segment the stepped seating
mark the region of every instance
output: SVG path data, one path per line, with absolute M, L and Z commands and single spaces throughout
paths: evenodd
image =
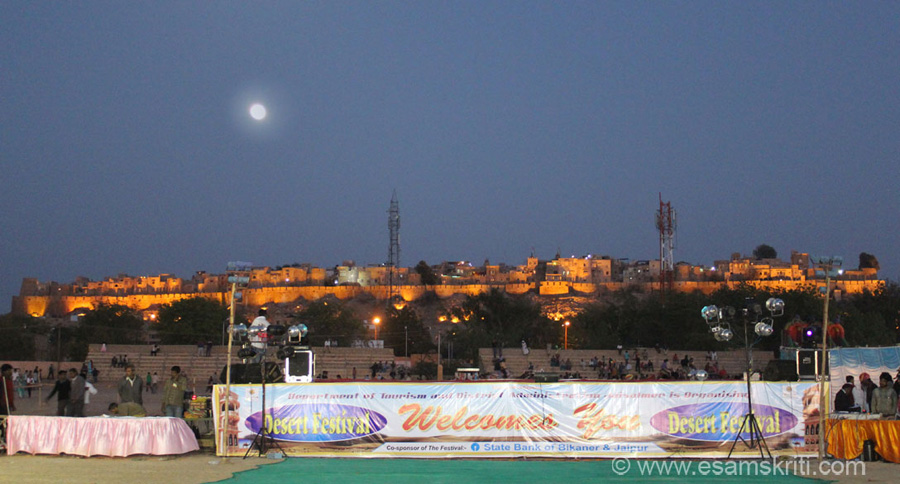
M 571 360 L 572 365 L 570 372 L 579 372 L 584 379 L 597 378 L 597 374 L 589 366 L 590 360 L 596 356 L 599 360 L 620 362 L 624 360 L 624 355 L 615 350 L 563 350 L 531 349 L 528 355 L 523 354 L 521 348 L 503 348 L 502 353 L 511 377 L 516 378 L 525 373 L 531 363 L 535 372 L 554 373 L 559 374 L 564 373 L 559 367 L 551 366 L 550 359 L 558 353 L 561 361 Z M 707 361 L 707 351 L 681 351 L 671 350 L 667 353 L 658 353 L 652 348 L 646 348 L 647 355 L 657 372 L 664 359 L 671 359 L 676 356 L 680 360 L 686 355 L 693 358 L 696 368 L 703 368 Z M 746 363 L 746 350 L 717 351 L 718 368 L 725 370 L 729 375 L 740 375 L 744 370 Z M 479 348 L 480 369 L 488 373 L 493 372 L 493 348 Z M 762 371 L 773 357 L 772 351 L 753 351 L 753 370 Z M 635 349 L 629 349 L 630 361 L 634 362 Z M 637 348 L 638 353 L 643 355 L 645 348 Z
M 86 360 L 91 360 L 100 372 L 98 381 L 102 385 L 114 386 L 124 373 L 124 369 L 111 367 L 112 356 L 120 357 L 126 355 L 129 363 L 134 364 L 137 374 L 143 378 L 148 373 L 158 373 L 161 382 L 168 377 L 171 366 L 178 365 L 188 380 L 189 384 L 198 394 L 205 394 L 207 382 L 210 376 L 218 377 L 227 361 L 227 346 L 213 346 L 209 356 L 198 356 L 197 345 L 161 345 L 157 356 L 151 356 L 149 345 L 107 345 L 107 352 L 101 352 L 101 345 L 91 345 Z M 393 349 L 334 347 L 314 347 L 317 375 L 326 370 L 330 379 L 336 379 L 339 374 L 344 379 L 351 378 L 354 366 L 357 370 L 357 379 L 363 379 L 374 362 L 393 362 Z M 236 357 L 236 348 L 232 349 L 232 365 L 242 362 Z

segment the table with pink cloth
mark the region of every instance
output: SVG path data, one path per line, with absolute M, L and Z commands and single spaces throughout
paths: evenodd
M 21 452 L 33 454 L 61 454 L 85 456 L 103 456 L 122 457 L 136 454 L 165 455 L 181 454 L 197 450 L 199 446 L 193 431 L 182 419 L 167 417 L 92 417 L 84 418 L 14 415 L 9 417 L 7 433 L 7 453 L 11 455 Z

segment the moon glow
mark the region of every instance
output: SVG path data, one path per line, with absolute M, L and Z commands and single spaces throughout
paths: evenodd
M 254 103 L 256 104 L 251 105 L 249 109 L 249 113 L 251 117 L 255 120 L 260 121 L 266 118 L 267 114 L 267 110 L 265 106 L 259 103 Z

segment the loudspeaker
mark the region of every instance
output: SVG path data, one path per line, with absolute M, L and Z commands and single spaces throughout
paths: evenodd
M 257 384 L 262 383 L 261 365 L 257 363 L 253 364 L 235 364 L 231 366 L 231 370 L 232 384 Z M 283 375 L 281 369 L 276 363 L 270 362 L 265 362 L 265 371 L 266 383 L 279 383 L 283 381 Z M 220 381 L 226 382 L 227 366 L 223 368 L 220 378 Z
M 536 383 L 555 383 L 559 381 L 559 375 L 556 373 L 534 373 L 534 379 Z
M 802 349 L 797 351 L 796 359 L 796 371 L 801 379 L 815 379 L 819 372 L 819 353 L 815 350 L 804 350 Z
M 763 379 L 767 381 L 799 381 L 799 376 L 796 370 L 796 362 L 789 360 L 770 360 L 763 373 Z

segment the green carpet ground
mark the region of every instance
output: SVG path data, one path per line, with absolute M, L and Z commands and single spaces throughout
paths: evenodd
M 231 479 L 222 482 L 230 484 L 269 483 L 308 483 L 325 484 L 330 483 L 347 484 L 356 483 L 375 484 L 510 483 L 572 484 L 577 483 L 639 483 L 643 482 L 664 483 L 690 483 L 694 482 L 747 484 L 750 479 L 755 484 L 781 483 L 812 484 L 820 482 L 785 474 L 784 469 L 755 468 L 752 461 L 627 461 L 627 467 L 623 461 L 600 460 L 496 460 L 363 459 L 289 458 L 281 462 L 237 474 Z M 674 466 L 677 462 L 681 467 L 679 472 Z M 701 467 L 706 465 L 706 476 Z M 667 470 L 659 465 L 671 466 Z

